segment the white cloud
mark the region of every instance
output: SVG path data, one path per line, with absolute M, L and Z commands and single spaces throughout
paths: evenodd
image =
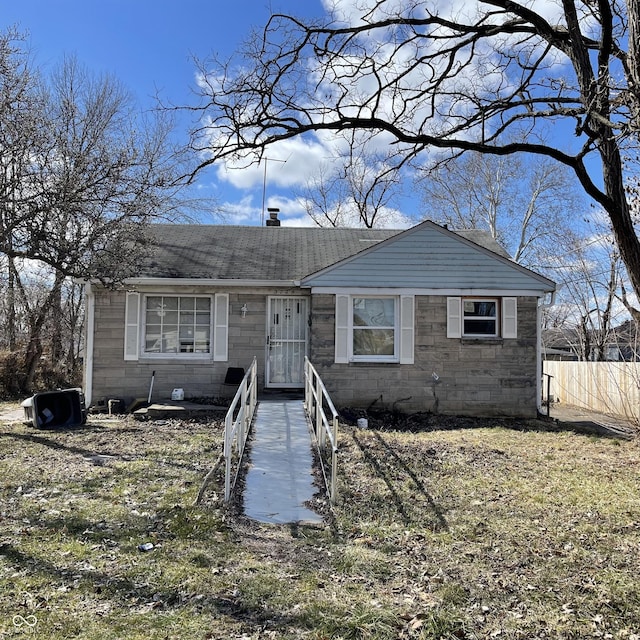
M 299 216 L 283 219 L 281 221 L 282 226 L 287 227 L 314 227 L 316 226 L 308 215 L 304 214 Z
M 262 212 L 260 205 L 255 205 L 252 195 L 247 195 L 237 202 L 225 202 L 219 208 L 221 215 L 223 224 L 248 225 L 253 225 L 260 224 Z
M 390 15 L 410 14 L 419 17 L 426 15 L 427 10 L 448 19 L 473 19 L 481 13 L 486 13 L 488 9 L 486 5 L 468 0 L 433 0 L 429 2 L 407 2 L 407 0 L 386 0 L 382 3 L 378 0 L 322 0 L 322 5 L 327 13 L 332 13 L 336 20 L 346 25 L 354 26 L 363 24 L 362 16 L 369 11 L 369 20 L 381 20 Z M 526 0 L 520 4 L 527 6 L 553 23 L 557 23 L 563 14 L 561 3 L 557 0 Z
M 320 166 L 330 158 L 332 153 L 331 149 L 313 136 L 282 141 L 269 147 L 266 153 L 266 159 L 247 167 L 230 161 L 218 167 L 218 178 L 231 184 L 235 187 L 241 189 L 251 189 L 262 185 L 265 179 L 265 165 L 267 184 L 273 184 L 282 187 L 291 187 L 304 185 L 308 179 L 319 170 Z
M 261 226 L 265 224 L 268 217 L 268 208 L 279 208 L 278 216 L 283 226 L 312 226 L 313 222 L 307 215 L 300 201 L 295 198 L 289 198 L 280 194 L 270 196 L 266 199 L 264 213 L 261 201 L 257 202 L 253 195 L 246 195 L 238 201 L 225 202 L 220 206 L 221 218 L 220 222 L 224 224 L 239 225 Z

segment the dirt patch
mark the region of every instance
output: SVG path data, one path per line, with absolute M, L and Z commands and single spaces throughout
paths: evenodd
M 366 418 L 369 428 L 383 431 L 396 430 L 404 432 L 416 433 L 433 431 L 499 427 L 521 431 L 536 431 L 555 432 L 570 431 L 614 437 L 627 438 L 635 437 L 638 432 L 637 426 L 624 419 L 611 416 L 605 416 L 584 410 L 577 411 L 569 407 L 555 408 L 550 417 L 542 415 L 535 419 L 526 419 L 510 417 L 481 417 L 444 415 L 427 412 L 419 412 L 411 414 L 388 410 L 366 410 L 350 408 L 343 408 L 340 412 L 342 421 L 348 426 L 357 426 L 358 418 Z

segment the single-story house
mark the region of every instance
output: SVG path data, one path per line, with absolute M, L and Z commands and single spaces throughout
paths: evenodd
M 185 398 L 230 396 L 233 392 L 225 383 L 228 372 L 247 368 L 256 356 L 261 390 L 302 389 L 304 356 L 316 367 L 337 407 L 386 407 L 408 412 L 427 411 L 453 414 L 535 416 L 539 404 L 541 374 L 539 308 L 556 287 L 552 281 L 513 262 L 485 231 L 454 232 L 427 220 L 408 230 L 282 227 L 274 217 L 265 227 L 212 225 L 152 225 L 149 232 L 155 249 L 138 275 L 114 290 L 91 284 L 86 289 L 87 326 L 84 388 L 89 403 L 146 397 L 154 371 L 154 398 L 169 398 L 173 388 L 184 389 Z
M 628 319 L 620 324 L 606 329 L 567 327 L 545 329 L 543 333 L 543 346 L 542 350 L 543 360 L 578 361 L 635 362 L 640 361 L 640 326 L 632 319 Z

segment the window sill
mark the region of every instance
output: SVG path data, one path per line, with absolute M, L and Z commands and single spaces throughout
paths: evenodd
M 181 361 L 188 362 L 208 362 L 212 361 L 213 357 L 211 353 L 192 353 L 154 354 L 147 353 L 139 355 L 139 362 L 156 362 L 160 361 L 171 362 Z
M 501 337 L 489 336 L 487 337 L 463 337 L 460 339 L 461 344 L 478 345 L 476 344 L 487 345 L 501 345 L 504 343 L 504 339 Z

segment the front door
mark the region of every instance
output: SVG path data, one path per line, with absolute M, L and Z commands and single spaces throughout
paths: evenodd
M 306 354 L 308 326 L 308 299 L 303 297 L 270 297 L 268 307 L 266 386 L 274 388 L 299 388 L 304 386 L 304 358 Z

